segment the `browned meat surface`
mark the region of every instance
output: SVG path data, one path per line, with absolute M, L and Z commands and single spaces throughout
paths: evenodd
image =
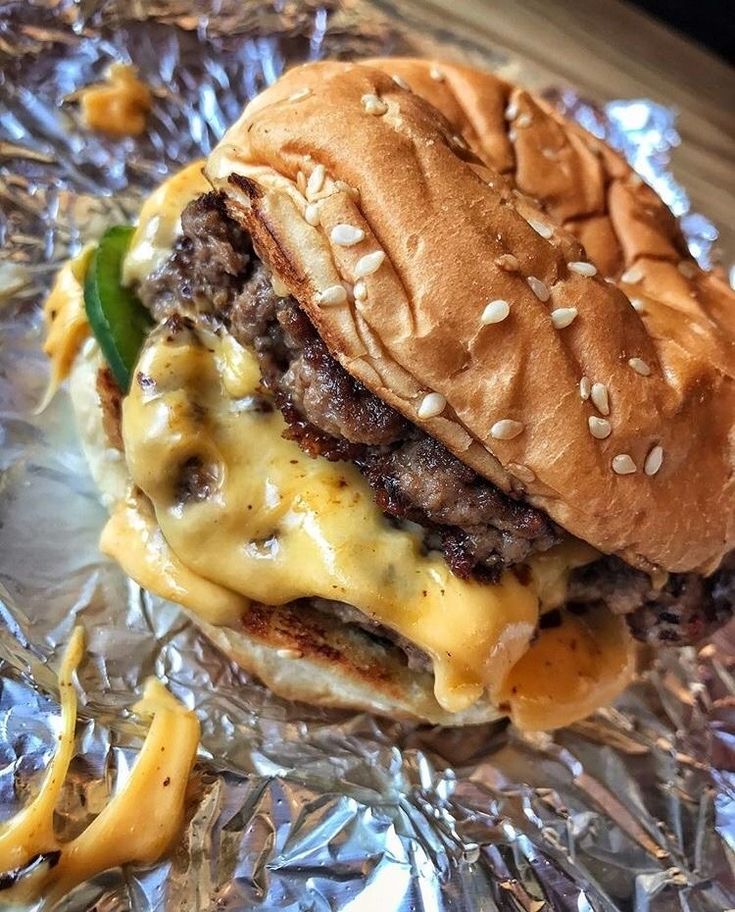
M 353 443 L 379 446 L 393 443 L 416 433 L 409 422 L 348 374 L 332 357 L 308 318 L 292 299 L 278 299 L 263 268 L 256 268 L 241 294 L 234 300 L 228 313 L 231 331 L 242 343 L 252 345 L 258 354 L 265 383 L 280 399 L 280 405 L 293 407 L 286 416 L 291 425 L 301 418 L 324 434 Z
M 500 561 L 509 565 L 522 562 L 532 550 L 545 550 L 558 540 L 552 525 L 541 512 L 522 501 L 509 498 L 447 451 L 445 447 L 426 434 L 383 453 L 371 454 L 364 464 L 366 477 L 375 490 L 377 503 L 386 513 L 420 523 L 431 522 L 438 533 L 447 560 L 459 576 L 467 577 L 480 566 L 491 567 Z
M 433 671 L 433 664 L 430 656 L 409 640 L 391 629 L 373 620 L 360 610 L 346 603 L 317 598 L 302 600 L 308 606 L 323 613 L 327 617 L 336 617 L 343 623 L 357 627 L 364 631 L 374 638 L 394 645 L 401 649 L 405 656 L 408 667 L 417 671 Z
M 701 641 L 728 621 L 732 615 L 735 602 L 735 555 L 731 555 L 713 575 L 705 577 L 692 573 L 671 574 L 663 588 L 654 589 L 649 576 L 634 569 L 618 558 L 606 557 L 576 571 L 572 576 L 568 598 L 571 603 L 603 602 L 615 613 L 628 615 L 629 627 L 637 638 L 654 646 L 685 645 Z
M 189 311 L 210 313 L 226 307 L 234 294 L 242 288 L 243 277 L 251 261 L 252 249 L 249 236 L 226 216 L 223 203 L 217 194 L 211 193 L 200 197 L 187 206 L 182 215 L 182 235 L 170 260 L 138 287 L 138 295 L 158 322 L 175 312 Z
M 254 254 L 248 237 L 228 218 L 218 197 L 209 193 L 188 206 L 182 218 L 184 232 L 170 260 L 138 290 L 143 300 L 159 320 L 172 313 L 197 314 L 226 325 L 242 343 L 251 345 L 258 354 L 265 387 L 272 393 L 288 424 L 287 435 L 313 456 L 353 460 L 374 489 L 377 503 L 390 516 L 419 523 L 425 528 L 427 547 L 439 548 L 456 574 L 492 580 L 503 567 L 522 563 L 534 552 L 549 549 L 561 534 L 541 511 L 503 493 L 380 400 L 340 367 L 294 300 L 275 296 L 267 271 Z M 662 588 L 653 590 L 649 577 L 616 558 L 604 558 L 574 572 L 570 586 L 570 601 L 580 606 L 601 601 L 626 617 L 635 636 L 656 645 L 696 642 L 732 615 L 735 602 L 735 567 L 731 560 L 709 579 L 693 574 L 672 574 Z M 208 485 L 197 466 L 191 466 L 181 496 L 198 497 Z M 353 624 L 357 612 L 361 626 L 373 629 L 357 610 L 344 605 L 335 612 Z M 375 635 L 395 639 L 393 635 L 379 629 Z

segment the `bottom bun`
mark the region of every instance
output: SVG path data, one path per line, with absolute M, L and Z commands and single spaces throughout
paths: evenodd
M 254 604 L 242 620 L 242 630 L 210 625 L 191 610 L 186 612 L 213 643 L 238 665 L 255 676 L 280 697 L 316 705 L 369 712 L 394 718 L 406 718 L 442 725 L 460 726 L 488 722 L 503 717 L 490 703 L 477 702 L 463 712 L 447 713 L 434 698 L 434 675 L 410 669 L 401 650 L 390 644 L 383 644 L 361 630 L 308 607 L 273 607 Z
M 179 603 L 190 618 L 224 654 L 282 698 L 322 706 L 370 712 L 394 718 L 405 718 L 436 724 L 458 726 L 484 723 L 503 717 L 491 703 L 480 701 L 460 713 L 449 713 L 440 706 L 434 695 L 434 675 L 409 667 L 402 649 L 309 605 L 271 607 L 255 603 L 243 613 L 237 626 L 215 626 L 202 618 L 193 599 L 187 598 L 184 585 Z M 125 499 L 128 483 L 124 455 L 110 447 L 104 428 L 102 403 L 96 388 L 97 373 L 104 365 L 98 346 L 88 343 L 75 359 L 69 380 L 69 391 L 82 446 L 104 506 L 112 512 Z M 171 587 L 158 581 L 159 576 L 151 554 L 141 540 L 140 548 L 124 548 L 114 555 L 121 567 L 143 587 L 164 598 L 171 596 Z M 152 537 L 157 536 L 156 553 L 159 565 L 162 548 L 172 556 L 146 504 L 137 519 L 149 525 Z

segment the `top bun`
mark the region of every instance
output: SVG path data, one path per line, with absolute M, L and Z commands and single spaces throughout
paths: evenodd
M 639 254 L 618 288 L 596 274 L 579 242 L 546 214 L 486 163 L 492 141 L 475 130 L 479 155 L 436 108 L 409 88 L 408 75 L 394 78 L 375 66 L 329 62 L 296 67 L 249 105 L 209 158 L 206 175 L 226 195 L 229 211 L 250 231 L 262 256 L 305 309 L 335 357 L 354 376 L 501 488 L 518 490 L 571 533 L 644 569 L 711 572 L 734 544 L 733 419 L 735 415 L 735 301 L 724 284 L 689 261 L 679 265 L 676 232 L 672 236 L 673 258 Z M 625 250 L 625 229 L 615 235 Z
M 574 122 L 564 118 L 545 101 L 489 72 L 454 64 L 404 58 L 382 58 L 366 62 L 404 80 L 413 91 L 430 101 L 485 163 L 505 176 L 513 186 L 534 200 L 553 220 L 582 242 L 588 256 L 604 277 L 617 277 L 643 255 L 677 262 L 689 258 L 688 248 L 675 218 L 657 194 L 637 176 L 622 156 Z

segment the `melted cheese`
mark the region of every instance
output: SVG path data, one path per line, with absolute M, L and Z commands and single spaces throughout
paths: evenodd
M 145 347 L 137 369 L 146 377 L 145 390 L 135 383 L 123 407 L 123 432 L 132 480 L 150 498 L 167 544 L 187 568 L 206 580 L 265 604 L 283 604 L 305 596 L 343 600 L 408 638 L 433 658 L 436 700 L 448 711 L 460 711 L 476 700 L 488 688 L 497 687 L 528 647 L 537 624 L 540 604 L 563 599 L 566 576 L 573 565 L 589 561 L 592 551 L 585 547 L 575 556 L 569 544 L 554 556 L 531 562 L 531 580 L 525 585 L 510 571 L 492 586 L 456 578 L 440 554 L 423 554 L 420 533 L 392 527 L 375 504 L 370 488 L 352 465 L 307 457 L 295 443 L 282 439 L 283 421 L 277 410 L 262 412 L 253 401 L 259 374 L 253 357 L 229 338 L 202 332 L 171 340 L 163 333 L 156 334 Z M 206 496 L 193 496 L 187 476 L 193 465 L 209 487 Z M 195 606 L 207 620 L 220 624 L 224 616 L 211 617 L 209 605 Z M 116 550 L 108 535 L 107 550 Z
M 152 97 L 149 87 L 138 78 L 134 67 L 114 62 L 109 68 L 106 74 L 106 82 L 92 85 L 82 90 L 79 95 L 82 117 L 87 128 L 116 136 L 139 135 L 144 132 L 147 122 L 147 116 L 152 106 Z
M 132 862 L 152 865 L 169 849 L 183 822 L 185 795 L 199 740 L 199 724 L 196 716 L 170 695 L 159 681 L 151 679 L 146 683 L 143 699 L 133 708 L 137 714 L 152 719 L 147 737 L 131 773 L 123 788 L 80 835 L 68 842 L 59 842 L 54 831 L 54 811 L 73 755 L 77 704 L 73 675 L 83 656 L 84 642 L 82 629 L 77 627 L 70 641 L 59 672 L 62 718 L 58 747 L 39 792 L 33 801 L 10 820 L 0 825 L 0 870 L 13 886 L 0 892 L 0 904 L 30 902 L 41 897 L 51 906 L 79 883 L 105 870 Z
M 606 606 L 594 606 L 580 616 L 563 610 L 559 626 L 543 630 L 505 680 L 497 696 L 499 704 L 507 703 L 514 723 L 521 729 L 542 730 L 550 727 L 549 721 L 553 719 L 553 727 L 567 725 L 588 715 L 615 698 L 630 681 L 635 671 L 635 656 L 633 644 L 624 618 L 612 614 Z
M 102 552 L 114 558 L 126 573 L 137 581 L 141 586 L 204 616 L 211 624 L 224 625 L 233 622 L 249 608 L 249 600 L 240 594 L 216 584 L 192 571 L 168 547 L 148 501 L 133 490 L 116 506 L 101 536 L 100 545 Z
M 46 333 L 43 349 L 51 361 L 49 385 L 41 409 L 48 403 L 68 374 L 81 345 L 88 336 L 90 331 L 84 304 L 83 287 L 84 280 L 94 245 L 88 243 L 77 256 L 65 263 L 58 273 L 51 291 L 44 305 Z
M 153 273 L 170 255 L 176 239 L 181 233 L 181 212 L 191 200 L 212 188 L 203 175 L 204 160 L 197 160 L 170 177 L 154 191 L 144 204 L 140 213 L 138 223 L 125 259 L 123 269 L 123 280 L 126 285 L 134 285 Z

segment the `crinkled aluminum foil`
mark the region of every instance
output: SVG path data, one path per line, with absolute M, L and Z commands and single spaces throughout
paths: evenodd
M 68 401 L 62 393 L 42 416 L 33 414 L 46 383 L 39 306 L 57 263 L 108 224 L 132 218 L 142 196 L 176 165 L 207 152 L 247 99 L 291 62 L 320 56 L 409 52 L 428 36 L 405 33 L 398 19 L 358 0 L 316 3 L 196 2 L 20 0 L 0 5 L 0 571 L 0 811 L 5 818 L 18 808 L 36 784 L 53 750 L 58 718 L 54 672 L 73 625 L 81 622 L 88 632 L 88 659 L 79 673 L 82 698 L 78 750 L 58 813 L 60 833 L 76 833 L 127 775 L 141 741 L 141 728 L 125 713 L 152 672 L 199 713 L 203 727 L 197 798 L 175 856 L 152 868 L 107 872 L 69 895 L 62 908 L 144 912 L 205 909 L 322 910 L 673 910 L 720 912 L 735 905 L 735 691 L 731 642 L 665 656 L 611 708 L 554 736 L 527 736 L 501 724 L 466 730 L 441 730 L 304 707 L 276 699 L 223 659 L 173 607 L 144 593 L 97 553 L 97 539 L 104 517 L 77 445 Z M 565 95 L 560 101 L 586 124 L 612 137 L 679 210 L 698 256 L 706 256 L 715 229 L 689 213 L 686 199 L 667 171 L 669 149 L 677 142 L 671 112 L 645 102 L 614 102 L 603 114 Z M 70 97 L 117 59 L 133 62 L 155 92 L 155 109 L 145 138 L 114 141 L 85 133 Z M 491 65 L 503 62 L 488 49 L 474 48 Z M 458 53 L 444 38 L 443 53 Z

